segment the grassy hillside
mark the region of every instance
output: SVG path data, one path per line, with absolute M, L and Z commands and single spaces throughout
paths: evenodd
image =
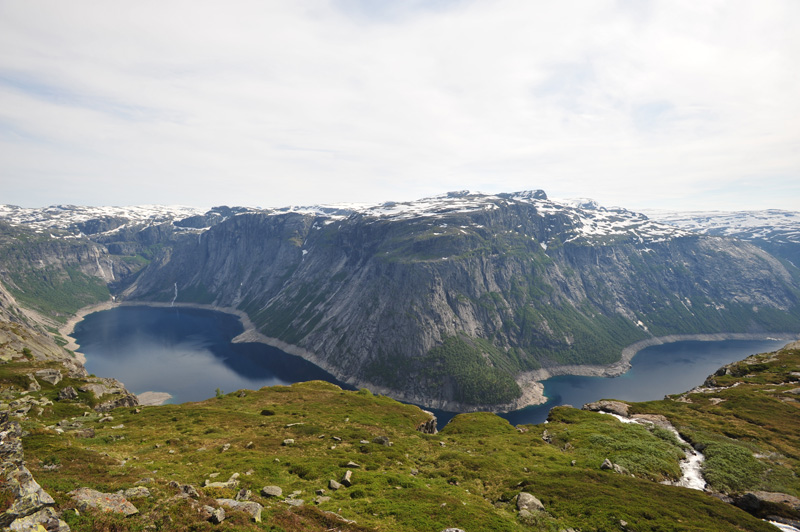
M 484 413 L 459 415 L 436 436 L 414 430 L 429 417 L 420 409 L 363 391 L 349 393 L 327 383 L 315 382 L 223 394 L 200 403 L 116 409 L 106 421 L 90 408 L 98 400 L 84 391 L 74 401 L 57 401 L 58 391 L 69 385 L 78 388 L 82 380 L 66 379 L 54 386 L 40 380 L 41 391 L 22 394 L 35 363 L 23 357 L 0 366 L 2 410 L 25 396 L 47 404 L 33 407 L 22 419 L 26 463 L 38 482 L 56 499 L 56 508 L 73 530 L 432 530 L 458 527 L 470 532 L 481 530 L 618 530 L 771 531 L 770 525 L 709 494 L 658 483 L 679 476 L 680 443 L 665 430 L 621 423 L 610 416 L 564 407 L 554 409 L 547 425 L 513 427 L 500 417 Z M 754 358 L 715 378 L 717 386 L 743 383 L 733 388 L 631 405 L 631 412 L 664 415 L 708 455 L 707 479 L 719 490 L 733 493 L 751 489 L 800 494 L 797 402 L 791 392 L 800 369 L 800 351 L 793 349 Z M 138 486 L 148 487 L 151 497 L 130 498 L 140 512 L 128 518 L 91 511 L 75 512 L 69 491 L 86 486 L 108 493 Z M 241 489 L 251 490 L 251 499 L 265 506 L 260 524 L 244 513 L 228 509 L 226 521 L 214 526 L 199 513 L 203 504 L 216 506 L 215 498 L 234 498 Z M 524 490 L 541 499 L 546 511 L 526 514 L 517 511 L 515 497 Z M 331 491 L 329 480 L 340 481 L 346 470 L 352 471 L 352 486 Z M 202 487 L 206 481 L 222 482 L 239 473 L 236 487 Z M 199 498 L 183 497 L 172 482 L 196 487 Z M 600 469 L 605 458 L 628 469 L 629 475 Z M 280 498 L 263 497 L 260 490 L 269 484 L 283 488 Z

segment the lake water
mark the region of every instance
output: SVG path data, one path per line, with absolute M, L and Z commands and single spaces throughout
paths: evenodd
M 87 358 L 86 369 L 97 376 L 118 378 L 135 394 L 151 391 L 171 393 L 174 403 L 203 400 L 213 396 L 217 388 L 226 392 L 319 379 L 333 382 L 347 389 L 354 389 L 337 381 L 333 376 L 303 359 L 259 343 L 234 344 L 229 341 L 244 330 L 238 318 L 229 314 L 199 309 L 125 306 L 89 315 L 75 327 L 74 337 Z M 549 400 L 546 404 L 527 408 L 501 415 L 513 424 L 542 423 L 553 406 L 568 404 L 579 407 L 586 403 L 605 398 L 638 401 L 661 399 L 666 394 L 681 393 L 701 384 L 707 376 L 723 365 L 745 358 L 751 354 L 776 350 L 788 342 L 780 340 L 748 341 L 731 340 L 710 342 L 684 341 L 645 348 L 633 358 L 631 370 L 623 376 L 612 378 L 560 376 L 545 381 L 545 393 Z M 441 428 L 455 413 L 435 410 Z

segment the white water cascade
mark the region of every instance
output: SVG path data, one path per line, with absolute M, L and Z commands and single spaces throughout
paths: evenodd
M 172 300 L 170 305 L 171 307 L 175 305 L 174 304 L 178 296 L 178 291 L 177 282 L 175 282 L 174 285 L 174 295 L 173 300 Z
M 665 427 L 673 433 L 678 441 L 685 446 L 684 451 L 687 457 L 679 463 L 682 473 L 681 478 L 676 481 L 666 481 L 663 483 L 704 491 L 706 486 L 706 483 L 702 475 L 702 465 L 705 459 L 704 455 L 693 448 L 683 439 L 675 428 L 670 424 Z M 616 414 L 607 412 L 600 412 L 614 417 L 624 423 L 638 423 L 644 425 L 653 425 L 651 421 L 633 419 Z

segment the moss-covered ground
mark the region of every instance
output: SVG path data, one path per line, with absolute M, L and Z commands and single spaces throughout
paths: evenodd
M 599 531 L 728 530 L 769 531 L 774 527 L 709 494 L 659 483 L 678 477 L 682 448 L 669 431 L 622 423 L 610 416 L 564 407 L 554 409 L 547 424 L 513 427 L 500 417 L 485 413 L 458 415 L 438 435 L 423 434 L 415 428 L 428 417 L 422 410 L 366 391 L 350 392 L 323 382 L 233 392 L 198 403 L 115 409 L 107 422 L 90 409 L 95 399 L 85 392 L 74 402 L 56 401 L 58 391 L 66 385 L 80 386 L 80 381 L 68 379 L 25 395 L 48 398 L 54 404 L 33 408 L 22 421 L 26 462 L 37 480 L 54 498 L 72 530 L 336 530 L 437 531 L 456 526 L 468 532 L 483 530 L 594 530 Z M 798 403 L 790 391 L 800 369 L 800 352 L 791 349 L 756 360 L 716 379 L 718 386 L 737 386 L 709 393 L 694 393 L 657 402 L 631 404 L 631 412 L 663 414 L 693 443 L 704 445 L 708 459 L 706 477 L 715 488 L 732 493 L 752 488 L 798 495 Z M 68 492 L 84 485 L 107 493 L 130 488 L 145 479 L 153 497 L 132 499 L 140 514 L 127 518 L 74 510 Z M 242 513 L 230 510 L 224 523 L 215 526 L 204 520 L 190 500 L 181 497 L 169 481 L 197 486 L 201 505 L 222 497 L 233 498 L 241 488 L 252 490 L 252 499 L 265 506 L 261 524 Z M 34 362 L 18 361 L 0 366 L 0 385 L 5 403 L 18 397 Z M 521 490 L 535 494 L 543 503 L 547 512 L 520 516 L 513 499 Z M 57 422 L 78 422 L 94 431 L 94 437 L 78 437 L 75 432 L 57 433 Z M 224 481 L 238 472 L 239 485 L 234 488 L 203 488 L 205 481 Z M 352 487 L 329 490 L 328 480 L 340 480 L 347 469 L 353 472 Z M 630 476 L 599 469 L 605 457 L 629 470 Z M 261 488 L 268 485 L 281 486 L 284 496 L 278 500 L 261 496 Z M 306 503 L 300 508 L 283 501 L 292 492 Z M 331 499 L 314 504 L 320 488 Z

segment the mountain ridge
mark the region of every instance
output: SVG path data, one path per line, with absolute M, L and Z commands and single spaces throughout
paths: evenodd
M 800 271 L 750 242 L 700 235 L 621 208 L 606 209 L 589 200 L 553 201 L 541 190 L 503 194 L 478 194 L 463 190 L 410 202 L 390 202 L 369 206 L 292 207 L 264 210 L 222 207 L 154 224 L 139 212 L 140 225 L 122 224 L 71 240 L 91 242 L 103 256 L 80 266 L 88 274 L 112 267 L 104 279 L 117 300 L 203 304 L 243 311 L 266 339 L 302 353 L 344 381 L 363 383 L 421 404 L 467 408 L 515 403 L 523 392 L 515 380 L 542 368 L 615 363 L 625 347 L 645 339 L 673 334 L 800 332 Z M 51 222 L 67 236 L 81 230 L 76 220 Z M 5 282 L 37 275 L 33 265 L 26 275 L 6 273 Z M 51 247 L 58 239 L 37 233 Z

